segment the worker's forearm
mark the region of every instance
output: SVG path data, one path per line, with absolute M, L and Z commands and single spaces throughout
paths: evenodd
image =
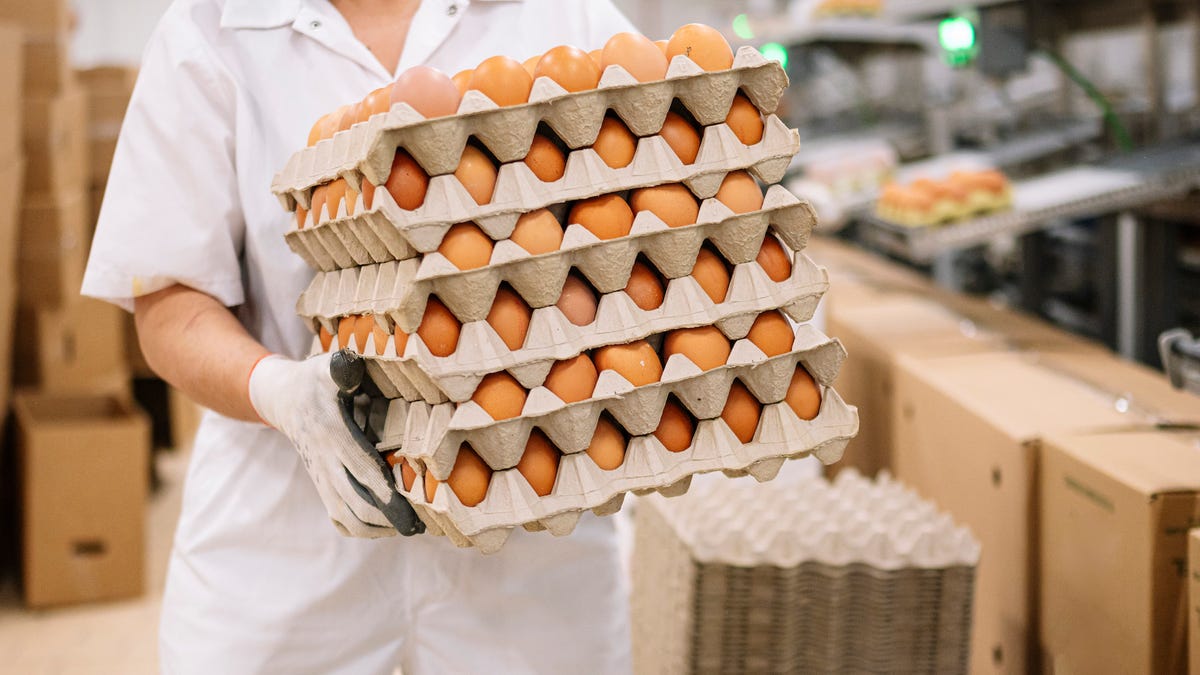
M 135 317 L 140 346 L 148 364 L 159 376 L 191 397 L 200 404 L 226 416 L 247 421 L 260 421 L 250 401 L 247 386 L 249 373 L 257 361 L 270 352 L 249 334 L 229 309 L 207 294 L 183 286 L 178 285 L 135 299 Z

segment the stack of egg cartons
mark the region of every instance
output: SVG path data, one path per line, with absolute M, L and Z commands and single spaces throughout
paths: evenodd
M 638 502 L 636 541 L 633 565 L 634 660 L 637 672 L 746 672 L 797 673 L 868 672 L 947 673 L 966 672 L 974 576 L 980 548 L 969 532 L 882 472 L 874 482 L 851 470 L 842 471 L 832 484 L 822 478 L 780 480 L 761 486 L 743 481 L 703 481 L 678 500 L 645 499 Z
M 427 120 L 403 102 L 293 155 L 272 187 L 287 208 L 300 211 L 299 227 L 286 235 L 289 244 L 319 272 L 297 306 L 318 334 L 313 350 L 350 348 L 366 356 L 368 374 L 388 402 L 373 429 L 396 468 L 396 481 L 430 531 L 488 552 L 500 548 L 514 527 L 568 534 L 584 512 L 615 513 L 627 492 L 681 494 L 694 473 L 718 471 L 770 480 L 786 458 L 811 455 L 834 462 L 857 429 L 857 413 L 830 388 L 845 355 L 840 345 L 806 324 L 828 284 L 826 274 L 801 253 L 815 223 L 812 208 L 777 185 L 799 145 L 798 135 L 772 114 L 788 82 L 779 64 L 743 47 L 729 69 L 707 73 L 685 56 L 675 57 L 664 80 L 640 83 L 617 65 L 607 67 L 596 89 L 569 94 L 546 76 L 535 79 L 528 103 L 499 107 L 478 91 L 466 91 L 457 114 Z M 610 346 L 642 341 L 662 355 L 665 332 L 716 325 L 727 356 L 699 365 L 681 353 L 662 360 L 661 374 L 637 385 L 597 360 L 598 378 L 590 396 L 567 402 L 543 385 L 555 365 Z M 672 227 L 649 211 L 638 213 L 627 235 L 604 240 L 568 218 L 568 208 L 581 200 L 668 183 L 682 183 L 701 201 L 695 223 Z M 486 265 L 463 271 L 438 250 L 448 229 L 471 222 L 495 243 Z M 564 227 L 559 249 L 533 255 L 509 239 L 520 216 L 547 208 Z M 486 375 L 508 373 L 528 395 L 515 417 L 496 420 L 472 398 Z M 431 175 L 422 205 L 403 209 L 384 186 L 400 149 Z M 455 173 L 465 152 L 483 148 L 500 165 L 491 199 L 481 205 Z M 607 116 L 619 119 L 638 139 L 631 164 L 612 169 L 591 146 Z M 728 175 L 743 170 L 769 186 L 759 209 L 737 214 L 714 197 Z M 697 158 L 685 165 L 659 133 L 670 110 L 685 111 L 703 130 Z M 569 152 L 562 178 L 544 183 L 523 160 L 536 136 L 554 135 Z M 506 342 L 489 316 L 500 295 L 515 293 L 532 311 L 522 339 Z M 739 91 L 763 115 L 763 138 L 750 146 L 741 142 L 725 120 Z M 624 292 L 636 263 L 656 269 L 666 288 L 659 306 L 646 310 Z M 746 337 L 759 314 L 784 312 L 786 345 L 770 358 Z M 582 277 L 599 297 L 593 319 L 582 325 L 559 309 L 565 285 Z M 713 298 L 691 274 L 699 256 L 715 251 L 732 270 L 726 295 Z M 744 444 L 721 417 L 731 389 L 754 397 Z M 551 486 L 535 489 L 519 464 L 534 442 L 552 455 Z M 445 307 L 453 316 L 451 354 L 423 338 L 426 316 Z M 487 481 L 477 503 L 450 489 L 435 489 L 462 465 Z M 820 407 L 803 420 L 784 399 L 802 369 Z M 327 208 L 306 216 L 318 187 L 344 180 L 349 198 L 330 215 Z M 786 253 L 785 275 L 773 280 L 756 261 L 764 244 Z M 656 434 L 664 415 L 682 420 L 688 435 L 669 450 Z M 596 461 L 587 452 L 605 429 L 620 438 L 616 459 Z

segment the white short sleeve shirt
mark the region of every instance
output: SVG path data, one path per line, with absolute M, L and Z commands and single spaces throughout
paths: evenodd
M 296 358 L 306 354 L 312 337 L 295 313 L 295 302 L 314 272 L 286 246 L 283 236 L 293 222 L 269 190 L 272 178 L 293 152 L 303 147 L 314 120 L 341 105 L 358 100 L 394 78 L 354 36 L 348 25 L 328 0 L 177 0 L 167 11 L 145 51 L 142 68 L 119 139 L 82 292 L 131 308 L 133 298 L 179 283 L 201 290 L 237 309 L 240 320 L 270 350 Z M 452 74 L 499 53 L 521 60 L 560 44 L 571 44 L 587 50 L 598 48 L 614 33 L 634 29 L 609 0 L 424 0 L 414 17 L 398 70 L 425 63 Z

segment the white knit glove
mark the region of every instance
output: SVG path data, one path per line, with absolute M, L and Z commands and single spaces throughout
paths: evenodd
M 296 361 L 275 354 L 260 360 L 249 376 L 249 392 L 251 403 L 263 421 L 283 433 L 298 451 L 331 519 L 342 533 L 349 536 L 373 538 L 393 535 L 399 532 L 407 536 L 423 531 L 424 527 L 407 501 L 396 491 L 394 473 L 354 421 L 353 400 L 364 378 L 365 364 L 357 355 L 345 350 Z

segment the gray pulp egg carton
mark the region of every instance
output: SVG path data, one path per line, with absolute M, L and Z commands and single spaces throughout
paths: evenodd
M 709 240 L 729 263 L 737 265 L 754 261 L 769 230 L 778 236 L 792 252 L 804 249 L 817 219 L 811 206 L 777 185 L 767 191 L 761 210 L 736 215 L 715 198 L 703 202 L 696 224 L 672 228 L 648 210 L 638 213 L 628 236 L 603 241 L 579 224 L 568 224 L 559 250 L 534 256 L 510 240 L 496 242 L 488 265 L 462 272 L 438 251 L 420 257 L 318 273 L 297 302 L 297 312 L 306 319 L 331 321 L 341 316 L 368 313 L 387 316 L 401 330 L 410 334 L 419 327 L 429 295 L 436 295 L 462 323 L 486 319 L 498 288 L 506 282 L 533 309 L 555 305 L 570 270 L 577 269 L 601 295 L 624 289 L 637 256 L 644 255 L 666 280 L 690 275 L 702 245 Z
M 626 493 L 678 496 L 687 492 L 694 474 L 721 471 L 732 477 L 749 475 L 762 482 L 773 479 L 786 459 L 814 455 L 826 464 L 839 460 L 847 441 L 858 432 L 857 409 L 847 405 L 834 390 L 823 383 L 820 413 L 811 421 L 800 420 L 785 402 L 764 405 L 753 441 L 743 445 L 719 416 L 698 421 L 692 445 L 680 453 L 669 452 L 653 435 L 632 435 L 622 465 L 609 471 L 602 470 L 583 452 L 566 453 L 561 458 L 554 488 L 548 496 L 538 496 L 515 467 L 493 473 L 485 499 L 475 507 L 465 507 L 444 482 L 438 489 L 431 504 L 424 499 L 424 473 L 434 468 L 420 460 L 414 461 L 417 477 L 412 490 L 401 490 L 433 535 L 447 535 L 457 546 L 475 546 L 485 553 L 498 551 L 516 526 L 531 531 L 548 531 L 557 536 L 570 534 L 585 510 L 604 516 L 619 511 Z M 594 426 L 586 426 L 586 435 L 590 436 Z
M 792 351 L 769 358 L 747 338 L 734 342 L 727 364 L 705 371 L 680 353 L 666 360 L 660 381 L 636 387 L 614 370 L 601 371 L 591 398 L 568 404 L 539 383 L 529 391 L 521 416 L 497 421 L 473 401 L 433 404 L 423 401 L 391 400 L 378 449 L 396 451 L 418 462 L 438 480 L 447 479 L 462 444 L 467 443 L 495 471 L 516 467 L 531 433 L 537 427 L 564 454 L 582 453 L 590 444 L 597 420 L 606 411 L 624 430 L 635 437 L 650 434 L 657 428 L 668 397 L 674 396 L 697 420 L 719 418 L 734 380 L 740 380 L 760 403 L 768 405 L 783 401 L 795 369 L 802 364 L 818 383 L 829 388 L 846 354 L 840 344 L 807 325 L 797 326 Z M 771 437 L 773 444 L 786 439 Z
M 449 174 L 432 177 L 423 205 L 411 211 L 400 208 L 386 188 L 376 188 L 369 209 L 362 194 L 356 194 L 352 205 L 343 199 L 336 216 L 330 219 L 326 210 L 307 214 L 304 228 L 290 231 L 285 236 L 291 248 L 315 269 L 326 271 L 393 260 L 402 260 L 437 250 L 448 227 L 461 222 L 474 222 L 495 241 L 509 238 L 520 214 L 577 200 L 665 183 L 683 183 L 701 200 L 714 196 L 726 174 L 744 168 L 766 185 L 780 181 L 799 146 L 798 134 L 773 115 L 766 119 L 763 140 L 752 146 L 744 146 L 725 123 L 707 127 L 695 162 L 685 166 L 661 136 L 641 138 L 631 165 L 612 170 L 590 146 L 570 153 L 562 179 L 543 183 L 523 161 L 500 165 L 492 201 L 479 206 L 456 176 Z
M 634 663 L 636 672 L 777 672 L 781 673 L 852 672 L 966 673 L 975 569 L 981 548 L 972 535 L 884 473 L 871 482 L 849 469 L 831 483 L 822 478 L 782 479 L 760 486 L 742 481 L 698 481 L 686 496 L 669 501 L 653 497 L 638 502 L 633 571 Z
M 766 59 L 752 47 L 739 48 L 731 69 L 707 73 L 684 55 L 673 58 L 664 80 L 640 83 L 620 66 L 607 67 L 596 89 L 569 94 L 548 77 L 535 80 L 528 104 L 500 107 L 478 91 L 467 91 L 456 115 L 427 120 L 404 103 L 294 154 L 273 181 L 272 189 L 287 210 L 310 203 L 311 189 L 343 176 L 357 191 L 364 179 L 381 186 L 386 180 L 397 148 L 403 148 L 432 176 L 454 173 L 468 138 L 476 137 L 501 164 L 522 159 L 528 152 L 539 124 L 545 122 L 571 150 L 593 144 L 607 111 L 612 110 L 637 137 L 657 134 L 674 100 L 678 99 L 702 127 L 723 122 L 739 89 L 763 114 L 773 113 L 789 81 L 780 64 Z
M 745 338 L 758 314 L 778 308 L 796 323 L 809 321 L 828 286 L 826 273 L 802 253 L 795 254 L 790 278 L 778 283 L 769 278 L 756 261 L 735 267 L 726 301 L 715 304 L 694 278 L 685 275 L 667 283 L 662 306 L 651 311 L 641 310 L 623 290 L 601 296 L 594 321 L 584 327 L 571 323 L 556 305 L 533 310 L 524 347 L 511 351 L 488 321 L 477 321 L 463 324 L 456 352 L 444 358 L 433 355 L 416 332 L 408 336 L 403 354 L 397 354 L 395 338 L 390 334 L 382 352 L 371 338 L 362 346 L 352 334 L 347 344 L 340 344 L 335 320 L 321 319 L 320 323 L 334 336 L 331 349 L 348 348 L 365 356 L 370 377 L 386 397 L 434 403 L 467 401 L 485 375 L 505 370 L 527 389 L 541 385 L 555 362 L 572 358 L 580 353 L 611 344 L 622 344 L 676 329 L 713 324 L 730 340 Z M 319 339 L 314 338 L 313 354 L 322 350 Z

